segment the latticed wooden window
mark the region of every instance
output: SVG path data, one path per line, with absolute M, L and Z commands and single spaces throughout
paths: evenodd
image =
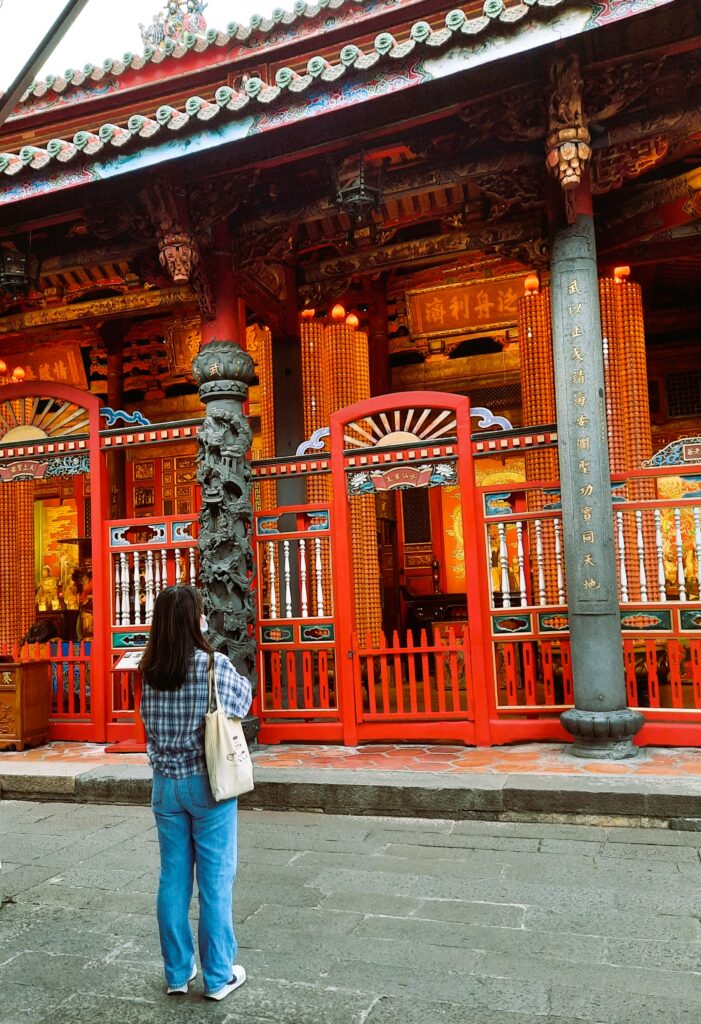
M 521 389 L 519 383 L 508 383 L 501 385 L 497 385 L 489 387 L 472 389 L 466 392 L 472 406 L 486 407 L 493 411 L 499 409 L 519 407 L 521 400 Z
M 660 413 L 661 409 L 660 381 L 652 379 L 648 381 L 648 397 L 650 413 L 655 414 Z
M 682 373 L 668 374 L 665 379 L 668 415 L 670 418 L 691 416 L 701 414 L 701 369 Z
M 402 499 L 404 538 L 406 544 L 430 543 L 431 539 L 431 527 L 428 489 L 425 488 L 402 490 Z

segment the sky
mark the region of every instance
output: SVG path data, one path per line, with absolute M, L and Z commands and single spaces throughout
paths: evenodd
M 100 64 L 107 58 L 121 57 L 124 52 L 142 53 L 143 47 L 138 26 L 140 21 L 147 25 L 163 5 L 157 0 L 89 0 L 87 7 L 52 54 L 37 77 L 42 78 L 49 74 L 60 75 L 68 69 L 80 69 L 87 63 Z M 0 0 L 0 90 L 6 89 L 65 4 L 65 0 Z M 269 15 L 274 8 L 292 10 L 293 0 L 209 0 L 205 15 L 208 26 L 224 30 L 229 23 L 234 21 L 246 24 L 252 14 Z

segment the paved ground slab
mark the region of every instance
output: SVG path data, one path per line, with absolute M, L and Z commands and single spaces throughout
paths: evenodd
M 390 814 L 428 817 L 559 820 L 563 818 L 606 819 L 608 823 L 647 824 L 690 830 L 701 828 L 701 752 L 695 749 L 646 748 L 625 762 L 590 761 L 573 758 L 567 745 L 541 743 L 475 750 L 453 745 L 376 745 L 353 748 L 319 745 L 281 745 L 253 749 L 256 789 L 242 800 L 242 807 L 322 811 L 333 814 Z M 110 754 L 97 744 L 52 743 L 36 750 L 0 752 L 0 796 L 7 798 L 149 805 L 152 775 L 145 754 Z
M 143 807 L 12 801 L 0 802 L 0 851 L 5 901 L 0 913 L 0 1019 L 3 1024 L 198 1024 L 204 1020 L 256 1024 L 574 1024 L 697 1024 L 701 1019 L 701 834 L 664 829 L 321 814 L 251 810 L 240 815 L 240 867 L 235 896 L 239 954 L 251 981 L 220 1005 L 203 1001 L 199 985 L 186 997 L 165 997 L 154 912 L 158 851 L 150 810 Z

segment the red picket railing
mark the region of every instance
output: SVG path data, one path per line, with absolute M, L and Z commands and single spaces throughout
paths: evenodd
M 0 645 L 0 655 L 20 664 L 41 660 L 48 661 L 50 666 L 51 694 L 49 718 L 51 738 L 89 739 L 92 735 L 92 641 L 50 641 L 43 643 Z
M 138 660 L 148 640 L 155 599 L 164 587 L 178 583 L 197 583 L 199 560 L 197 545 L 198 523 L 191 514 L 110 521 L 105 524 L 107 557 L 109 569 L 109 640 L 104 649 L 105 669 L 110 688 L 105 702 L 107 739 L 115 745 L 113 749 L 127 751 L 145 749 L 142 725 L 135 710 L 135 695 L 139 681 Z M 130 653 L 134 656 L 126 667 L 118 667 Z
M 435 627 L 430 643 L 425 629 L 421 630 L 418 644 L 409 630 L 403 645 L 396 630 L 389 644 L 383 633 L 376 644 L 370 635 L 362 642 L 354 633 L 352 644 L 353 669 L 359 723 L 384 721 L 469 720 L 473 717 L 470 689 L 471 683 L 469 633 L 467 629 L 458 630 L 452 626 L 445 630 Z
M 701 639 L 675 638 L 657 638 L 623 640 L 627 697 L 630 705 L 650 713 L 650 718 L 655 718 L 657 710 L 684 711 L 701 711 Z
M 497 707 L 499 715 L 531 713 L 535 711 L 542 713 L 558 712 L 572 705 L 574 699 L 569 638 L 563 636 L 557 640 L 546 640 L 540 637 L 532 640 L 494 642 L 498 702 Z
M 296 648 L 282 650 L 263 649 L 260 654 L 263 665 L 263 707 L 268 718 L 318 718 L 327 717 L 338 718 L 338 708 L 334 680 L 332 651 L 322 650 Z
M 254 527 L 254 543 L 257 572 L 256 577 L 258 664 L 258 692 L 255 709 L 262 719 L 261 738 L 263 742 L 311 739 L 326 742 L 337 742 L 342 738 L 338 685 L 337 646 L 331 559 L 331 535 L 332 513 L 328 503 L 303 506 L 285 506 L 256 512 Z
M 574 702 L 567 608 L 567 596 L 558 481 L 535 481 L 480 487 L 482 522 L 488 577 L 488 629 L 494 680 L 487 697 L 490 708 L 490 731 L 495 743 L 532 739 L 565 739 L 558 715 Z
M 654 466 L 612 477 L 614 548 L 617 567 L 626 689 L 629 704 L 642 711 L 647 722 L 637 741 L 643 744 L 701 744 L 701 494 L 699 465 Z M 483 488 L 485 540 L 491 575 L 490 628 L 495 670 L 497 724 L 492 722 L 492 734 L 497 742 L 522 738 L 544 736 L 548 715 L 555 731 L 559 712 L 574 702 L 569 645 L 569 627 L 558 481 L 534 482 Z M 541 716 L 538 734 L 533 718 Z
M 627 701 L 643 712 L 646 722 L 638 741 L 645 743 L 701 744 L 701 507 L 700 466 L 691 464 L 653 466 L 612 476 L 614 535 L 617 562 Z
M 58 722 L 63 721 L 89 720 L 90 714 L 91 691 L 90 687 L 91 665 L 91 642 L 76 642 L 48 646 L 61 648 L 61 654 L 50 652 L 52 695 L 52 701 L 50 721 Z

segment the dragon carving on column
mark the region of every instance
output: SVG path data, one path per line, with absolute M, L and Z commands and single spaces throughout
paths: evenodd
M 200 386 L 200 396 L 206 407 L 206 415 L 198 436 L 197 474 L 202 493 L 202 506 L 199 522 L 200 578 L 203 585 L 210 640 L 214 648 L 226 654 L 236 669 L 255 684 L 256 667 L 253 629 L 255 609 L 252 591 L 253 578 L 251 472 L 247 457 L 252 441 L 252 430 L 243 410 L 249 386 L 254 377 L 253 359 L 234 342 L 214 341 L 204 346 L 193 362 L 193 373 Z

